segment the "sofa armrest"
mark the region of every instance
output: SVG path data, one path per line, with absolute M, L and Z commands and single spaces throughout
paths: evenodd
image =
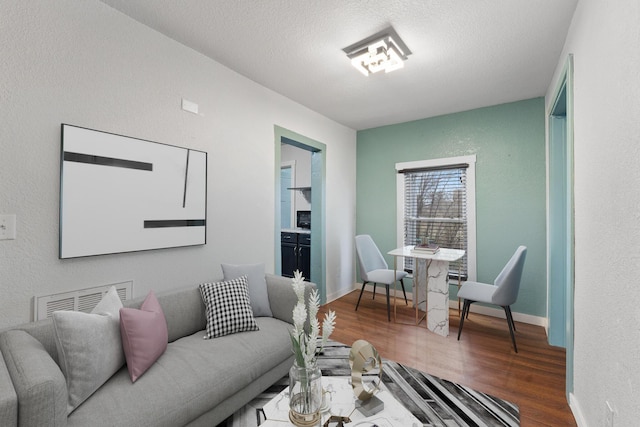
M 17 426 L 18 419 L 17 396 L 3 356 L 0 351 L 0 425 L 9 427 L 10 426 Z
M 68 394 L 65 379 L 59 367 L 39 341 L 25 331 L 19 330 L 10 330 L 0 334 L 0 350 L 3 354 L 10 377 L 17 396 L 18 426 L 67 426 L 67 408 Z
M 293 324 L 293 310 L 297 302 L 297 297 L 292 286 L 292 279 L 280 276 L 270 274 L 266 274 L 266 278 L 269 301 L 273 317 L 291 324 Z M 305 297 L 305 301 L 308 301 L 308 297 L 312 289 L 318 288 L 314 283 L 306 282 Z

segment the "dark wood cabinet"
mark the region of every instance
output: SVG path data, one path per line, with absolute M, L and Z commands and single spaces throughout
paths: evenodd
M 286 277 L 293 277 L 295 270 L 300 270 L 307 281 L 310 281 L 311 247 L 310 233 L 281 232 L 281 249 L 282 275 Z
M 297 246 L 297 233 L 293 233 L 283 232 L 281 236 L 281 249 L 282 275 L 286 277 L 293 277 L 293 273 L 297 268 L 297 255 L 298 251 Z

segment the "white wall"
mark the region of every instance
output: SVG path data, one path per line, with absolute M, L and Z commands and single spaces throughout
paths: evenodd
M 265 262 L 268 271 L 274 272 L 275 147 L 274 124 L 327 144 L 326 228 L 327 244 L 327 295 L 352 287 L 354 281 L 352 238 L 355 232 L 355 132 L 263 87 L 140 24 L 97 1 L 14 1 L 0 1 L 0 118 L 0 213 L 17 215 L 17 240 L 0 241 L 0 328 L 30 320 L 32 295 L 133 280 L 135 296 L 222 277 L 219 263 Z M 58 260 L 60 127 L 61 122 L 209 152 L 207 245 L 203 246 L 65 260 Z M 183 97 L 199 104 L 201 116 L 185 112 L 179 106 Z
M 638 366 L 640 351 L 640 287 L 637 282 L 640 274 L 640 169 L 638 162 L 640 155 L 640 3 L 635 0 L 608 2 L 596 0 L 580 0 L 566 41 L 565 48 L 547 98 L 547 112 L 550 108 L 551 94 L 568 54 L 574 54 L 574 74 L 575 114 L 574 118 L 575 204 L 575 340 L 573 408 L 580 426 L 605 426 L 605 402 L 609 400 L 615 411 L 614 426 L 636 426 L 640 415 L 640 370 Z
M 295 187 L 307 187 L 311 186 L 311 152 L 288 144 L 282 144 L 281 155 L 281 162 L 290 161 L 295 162 Z M 302 210 L 311 210 L 311 205 L 304 196 L 301 191 L 294 191 L 292 195 L 294 201 L 295 211 Z M 295 226 L 296 217 L 294 216 L 293 221 Z

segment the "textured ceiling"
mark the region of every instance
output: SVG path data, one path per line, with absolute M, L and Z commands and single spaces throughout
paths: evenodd
M 525 99 L 544 95 L 559 59 L 569 25 L 578 0 L 238 0 L 100 0 L 130 17 L 211 58 L 256 82 L 349 127 L 359 130 Z M 353 68 L 342 49 L 389 26 L 393 26 L 412 52 L 403 69 L 387 74 L 374 74 L 366 77 Z

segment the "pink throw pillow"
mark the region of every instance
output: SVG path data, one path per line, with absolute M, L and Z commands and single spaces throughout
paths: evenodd
M 144 374 L 166 350 L 168 341 L 168 331 L 165 317 L 161 307 L 153 292 L 151 290 L 139 309 L 125 308 L 120 308 L 120 325 L 123 348 L 128 370 L 133 383 Z

